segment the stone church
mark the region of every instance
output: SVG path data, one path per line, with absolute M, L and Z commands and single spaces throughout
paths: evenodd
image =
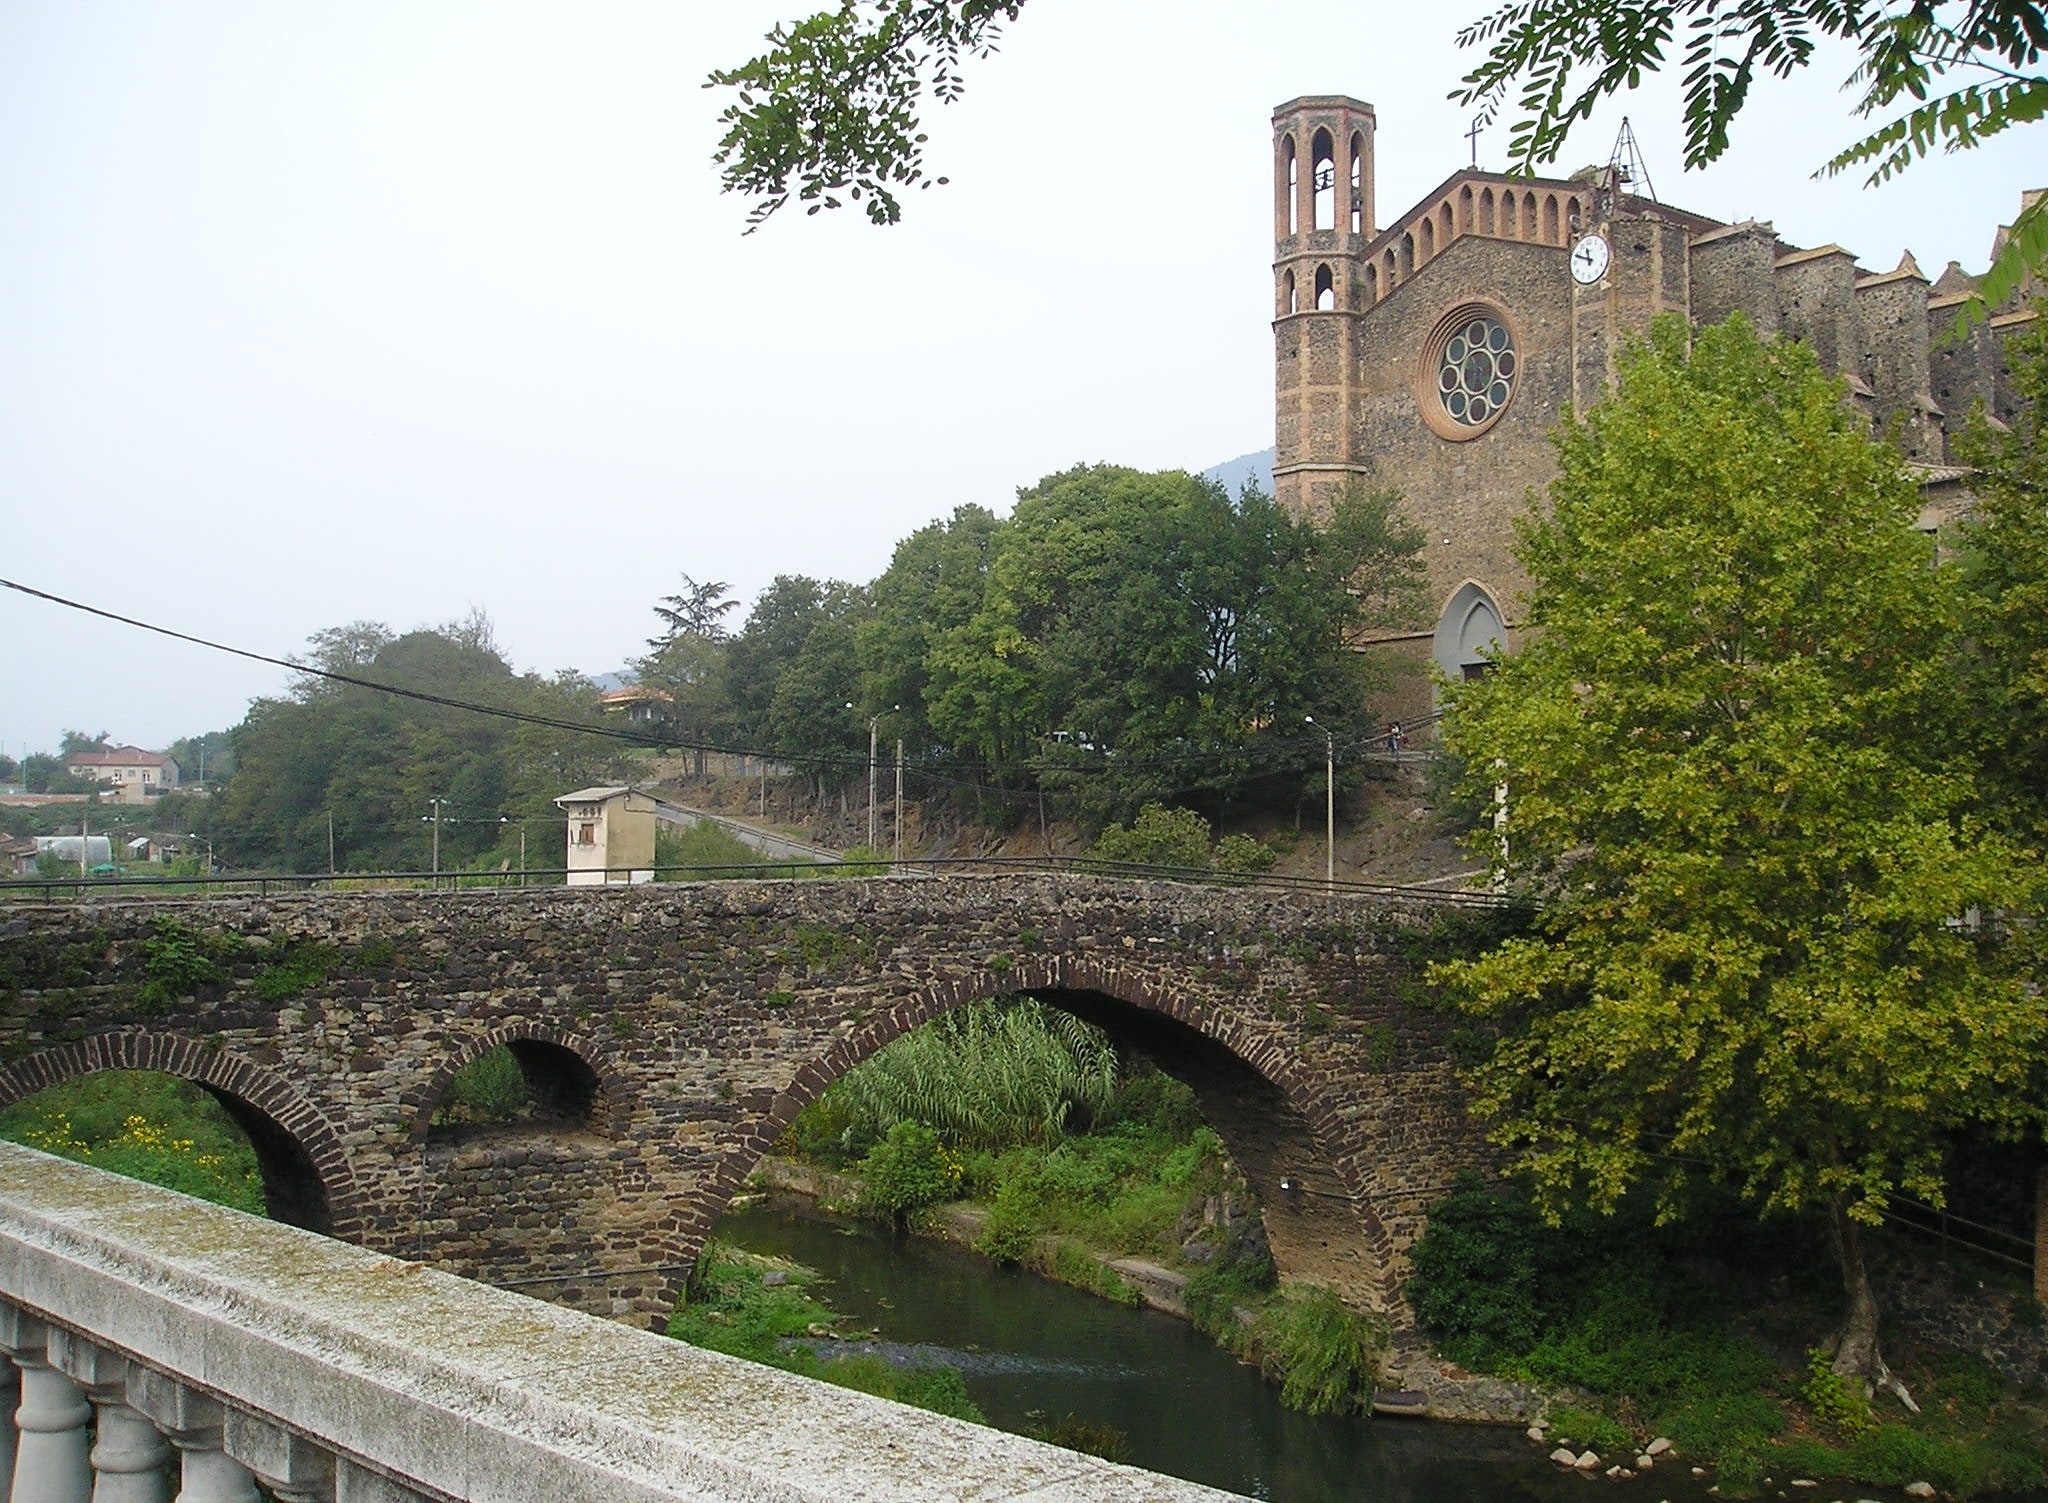
M 1526 580 L 1511 556 L 1511 519 L 1555 473 L 1549 435 L 1568 404 L 1584 410 L 1608 389 L 1623 342 L 1667 311 L 1706 325 L 1741 310 L 1760 331 L 1805 338 L 1879 430 L 1893 435 L 1922 484 L 1930 527 L 1964 500 L 1950 443 L 1977 402 L 1998 421 L 2012 415 L 2004 343 L 2033 313 L 2005 310 L 1958 345 L 1936 345 L 1975 281 L 1954 264 L 1932 282 L 1907 255 L 1896 269 L 1872 274 L 1841 246 L 1792 247 L 1765 222 L 1724 223 L 1640 196 L 1617 166 L 1550 181 L 1462 169 L 1383 226 L 1374 203 L 1374 108 L 1348 96 L 1308 96 L 1286 103 L 1274 113 L 1276 498 L 1299 514 L 1320 515 L 1350 479 L 1400 492 L 1410 518 L 1424 529 L 1434 627 L 1382 640 L 1455 676 L 1475 672 L 1489 643 L 1513 641 Z M 1419 714 L 1429 694 L 1414 678 L 1396 713 Z

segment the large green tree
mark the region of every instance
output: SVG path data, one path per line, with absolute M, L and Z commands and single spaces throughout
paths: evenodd
M 432 856 L 434 801 L 440 801 L 440 858 L 443 869 L 474 863 L 490 850 L 515 855 L 520 821 L 530 824 L 529 861 L 538 864 L 549 849 L 545 832 L 561 829 L 552 797 L 619 774 L 618 743 L 597 733 L 594 686 L 572 674 L 552 679 L 514 672 L 495 644 L 488 620 L 476 614 L 466 621 L 397 635 L 379 623 L 360 622 L 315 634 L 306 666 L 368 682 L 342 682 L 308 673 L 284 697 L 258 700 L 233 734 L 233 775 L 202 808 L 202 826 L 223 861 L 247 867 L 306 872 L 327 869 L 331 818 L 336 865 L 344 870 L 425 870 Z M 593 734 L 370 688 L 366 683 L 524 716 L 593 724 Z
M 739 605 L 728 597 L 730 587 L 722 581 L 698 581 L 684 573 L 680 592 L 662 598 L 653 608 L 664 628 L 660 635 L 647 641 L 648 652 L 632 665 L 641 683 L 669 695 L 666 717 L 671 735 L 695 753 L 697 775 L 705 773 L 705 748 L 724 734 L 731 718 L 724 658 L 732 639 L 723 619 Z
M 924 710 L 937 740 L 1019 786 L 1033 782 L 1064 794 L 1068 807 L 1090 820 L 1121 816 L 1151 801 L 1238 797 L 1264 786 L 1295 786 L 1311 763 L 1320 773 L 1324 738 L 1304 733 L 1304 717 L 1352 739 L 1363 739 L 1373 685 L 1371 664 L 1347 644 L 1359 628 L 1411 623 L 1419 601 L 1419 535 L 1399 520 L 1390 496 L 1348 493 L 1323 529 L 1292 517 L 1255 490 L 1232 500 L 1219 485 L 1184 474 L 1093 465 L 1056 474 L 1023 491 L 1012 515 L 995 530 L 980 604 L 930 643 Z
M 1996 818 L 2038 853 L 2048 853 L 2048 445 L 2043 442 L 2044 414 L 2048 414 L 2048 311 L 2009 344 L 2014 385 L 2021 400 L 2011 426 L 1998 428 L 1977 413 L 1962 446 L 1962 456 L 1978 470 L 1970 482 L 1979 504 L 1958 538 L 1961 568 L 1970 585 L 1974 711 L 1970 723 L 1980 747 Z
M 1556 160 L 1569 134 L 1600 102 L 1662 68 L 1674 47 L 1682 53 L 1687 166 L 1718 160 L 1758 73 L 1783 77 L 1809 64 L 1818 39 L 1837 39 L 1855 48 L 1857 113 L 1889 118 L 1818 167 L 1825 174 L 1865 168 L 1877 184 L 1936 149 L 1957 151 L 2048 114 L 2048 77 L 2040 70 L 2048 19 L 2038 0 L 1511 0 L 1457 38 L 1488 52 L 1454 97 L 1496 111 L 1512 97 L 1520 116 L 1512 130 L 1513 163 L 1528 172 Z M 764 52 L 710 79 L 737 92 L 720 117 L 725 130 L 716 154 L 725 188 L 753 199 L 752 226 L 795 198 L 811 212 L 857 202 L 877 224 L 900 218 L 900 190 L 925 187 L 923 110 L 960 97 L 963 60 L 992 52 L 1025 0 L 843 0 L 842 4 L 774 29 Z M 1998 306 L 2048 263 L 2048 203 L 2037 202 L 2020 216 L 1970 312 Z
M 775 577 L 754 603 L 742 630 L 726 650 L 727 695 L 742 743 L 796 759 L 812 776 L 821 795 L 833 778 L 848 775 L 866 751 L 865 722 L 857 718 L 855 702 L 861 685 L 854 635 L 868 614 L 868 589 L 842 581 L 785 575 Z
M 1836 1368 L 1887 1383 L 1861 1236 L 1898 1193 L 1941 1204 L 1948 1133 L 1966 1123 L 2019 1134 L 2041 1122 L 2040 1068 L 2048 1020 L 2017 952 L 2029 931 L 2014 910 L 2038 909 L 2039 869 L 1981 819 L 1959 666 L 1962 580 L 1914 529 L 1918 498 L 1893 448 L 1873 443 L 1805 345 L 1762 343 L 1740 319 L 1697 334 L 1668 319 L 1622 365 L 1618 393 L 1559 435 L 1560 475 L 1519 544 L 1533 583 L 1528 648 L 1449 692 L 1445 736 L 1479 798 L 1506 787 L 1502 878 L 1536 903 L 1531 929 L 1483 956 L 1434 971 L 1459 1006 L 1499 1029 L 1492 1056 L 1471 1072 L 1480 1111 L 1552 1208 L 1646 1194 L 1673 1214 L 1700 1177 L 1732 1185 L 1766 1212 L 1823 1211 L 1840 1250 L 1847 1302 Z

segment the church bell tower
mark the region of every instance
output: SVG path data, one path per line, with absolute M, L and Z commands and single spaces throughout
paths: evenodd
M 1276 419 L 1275 496 L 1294 515 L 1321 519 L 1349 476 L 1366 473 L 1363 457 L 1354 453 L 1353 416 L 1357 364 L 1356 321 L 1365 306 L 1361 284 L 1366 248 L 1376 235 L 1373 162 L 1375 119 L 1372 105 L 1344 96 L 1304 96 L 1279 107 L 1273 115 L 1274 177 Z

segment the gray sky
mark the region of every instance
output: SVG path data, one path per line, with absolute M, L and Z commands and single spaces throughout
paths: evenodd
M 1198 469 L 1271 442 L 1270 110 L 1296 94 L 1349 92 L 1377 106 L 1379 214 L 1385 223 L 1467 159 L 1467 112 L 1445 98 L 1472 60 L 1452 40 L 1479 3 L 1397 7 L 1368 0 L 1033 0 L 997 57 L 973 66 L 967 100 L 932 117 L 931 164 L 953 184 L 911 197 L 903 226 L 789 212 L 743 238 L 744 204 L 718 196 L 710 158 L 722 95 L 698 87 L 707 70 L 748 56 L 767 27 L 823 0 L 262 4 L 0 1 L 0 577 L 282 657 L 318 629 L 368 617 L 402 630 L 486 609 L 518 667 L 608 671 L 638 652 L 679 572 L 728 581 L 747 599 L 778 572 L 871 579 L 902 535 L 968 501 L 1005 509 L 1017 487 L 1076 461 Z M 1872 191 L 1807 175 L 1853 133 L 1840 57 L 1793 84 L 1762 86 L 1724 165 L 1681 176 L 1675 89 L 1661 82 L 1627 103 L 1660 197 L 1718 218 L 1766 217 L 1797 244 L 1839 242 L 1883 270 L 1909 245 L 1931 276 L 1951 257 L 1978 271 L 2023 187 L 2047 178 L 2038 128 Z M 0 746 L 17 757 L 75 726 L 146 746 L 232 723 L 288 675 L 0 592 Z M 1608 157 L 1621 108 L 1582 128 L 1560 171 Z M 1504 126 L 1480 139 L 1481 165 L 1504 166 Z

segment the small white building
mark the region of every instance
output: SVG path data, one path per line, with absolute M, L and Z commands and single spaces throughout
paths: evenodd
M 556 797 L 553 802 L 564 811 L 567 821 L 566 848 L 567 886 L 650 882 L 653 876 L 657 801 L 650 795 L 627 786 L 599 786 Z

